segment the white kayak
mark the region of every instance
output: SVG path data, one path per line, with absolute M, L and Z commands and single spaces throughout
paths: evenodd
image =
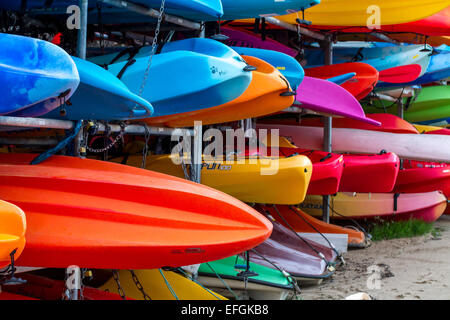
M 337 128 L 333 128 L 332 133 L 332 152 L 339 153 L 367 153 L 374 154 L 379 153 L 383 150 L 397 154 L 401 158 L 428 161 L 445 162 L 450 163 L 450 135 L 401 134 L 357 129 Z M 256 129 L 279 129 L 279 135 L 289 138 L 298 148 L 323 150 L 323 128 L 316 127 L 264 124 L 258 124 Z

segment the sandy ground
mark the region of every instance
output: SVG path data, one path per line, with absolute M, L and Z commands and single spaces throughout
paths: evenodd
M 399 300 L 406 299 L 410 300 L 433 299 L 450 299 L 450 216 L 442 216 L 434 225 L 441 230 L 439 237 L 435 238 L 431 235 L 406 239 L 398 239 L 375 242 L 368 248 L 351 250 L 344 255 L 347 264 L 338 268 L 333 278 L 317 286 L 307 287 L 302 287 L 302 298 L 306 300 L 341 299 L 358 292 L 365 292 L 377 300 L 394 299 Z

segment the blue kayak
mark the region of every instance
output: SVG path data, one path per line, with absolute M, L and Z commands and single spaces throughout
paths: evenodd
M 0 106 L 0 115 L 31 116 L 37 116 L 57 107 L 66 99 L 70 98 L 76 89 L 80 81 L 77 69 L 73 60 L 63 49 L 49 42 L 28 37 L 0 33 L 0 88 L 1 101 Z
M 431 59 L 425 74 L 424 74 L 414 81 L 402 84 L 402 86 L 420 85 L 442 80 L 450 77 L 450 50 L 448 47 L 444 47 L 441 50 L 439 47 L 434 49 L 435 53 L 431 57 Z M 388 87 L 384 84 L 381 84 L 380 87 Z
M 256 48 L 240 47 L 233 47 L 231 48 L 241 55 L 246 55 L 255 57 L 265 61 L 270 64 L 274 67 L 278 69 L 284 77 L 288 80 L 291 87 L 295 90 L 301 83 L 304 77 L 304 71 L 302 67 L 298 61 L 292 57 L 286 54 L 276 51 Z
M 223 10 L 221 0 L 165 0 L 165 12 L 169 14 L 178 15 L 188 18 L 193 14 L 205 16 L 211 19 L 216 19 L 223 15 Z M 68 6 L 80 4 L 78 0 L 55 0 L 51 1 L 45 0 L 27 0 L 26 8 L 37 13 L 39 11 L 43 13 L 65 14 Z M 161 0 L 133 0 L 131 2 L 159 10 L 161 4 Z M 22 6 L 21 1 L 0 1 L 1 7 L 13 10 L 19 10 Z M 96 0 L 91 0 L 87 3 L 90 9 L 97 8 L 97 3 L 104 10 L 106 15 L 110 9 L 117 8 Z M 120 12 L 122 15 L 127 14 L 127 10 L 117 9 L 110 12 Z
M 215 40 L 200 38 L 194 38 L 167 43 L 162 49 L 161 54 L 154 54 L 142 97 L 151 102 L 155 110 L 154 117 L 193 111 L 220 105 L 239 97 L 246 89 L 250 83 L 252 78 L 251 70 L 243 59 L 233 50 L 227 46 Z M 148 54 L 152 48 L 144 46 L 134 57 L 135 62 L 127 67 L 129 55 L 124 55 L 117 62 L 108 66 L 108 70 L 115 75 L 122 74 L 121 79 L 133 93 L 139 93 L 144 79 L 144 74 L 148 64 Z M 101 65 L 108 64 L 111 60 L 111 55 L 101 57 L 97 57 L 90 60 Z
M 425 45 L 389 46 L 369 46 L 361 46 L 357 45 L 353 46 L 337 47 L 333 47 L 333 64 L 352 62 L 363 62 L 368 64 L 380 71 L 401 66 L 417 64 L 421 66 L 421 75 L 425 74 L 430 62 L 430 54 L 432 49 L 429 45 L 425 46 L 427 50 L 423 50 Z M 324 51 L 321 49 L 309 49 L 305 51 L 306 68 L 320 66 L 324 64 Z M 376 87 L 384 85 L 382 81 L 379 81 Z M 394 86 L 399 86 L 397 82 Z M 386 84 L 387 87 L 392 84 Z
M 196 21 L 216 21 L 222 12 L 221 20 L 230 20 L 282 15 L 308 8 L 315 5 L 319 4 L 321 0 L 247 0 L 243 1 L 235 0 L 221 0 L 221 8 L 219 0 L 166 0 L 166 7 L 165 12 L 174 15 L 179 16 Z M 108 24 L 135 23 L 151 22 L 153 19 L 102 3 L 102 14 L 101 21 Z M 65 14 L 65 9 L 57 8 L 54 4 L 49 7 L 41 6 L 46 0 L 28 0 L 32 2 L 41 3 L 40 7 L 32 6 L 28 5 L 30 14 L 42 14 L 44 13 Z M 99 23 L 97 9 L 97 0 L 90 0 L 89 5 L 93 10 L 89 14 L 88 23 Z M 135 0 L 131 2 L 142 4 L 159 10 L 161 2 L 160 0 Z M 62 3 L 73 3 L 79 1 L 61 0 L 55 0 L 55 4 Z M 12 5 L 7 4 L 8 7 L 16 7 L 11 9 L 20 9 L 20 2 L 17 1 L 18 4 Z
M 43 116 L 43 117 L 48 118 L 71 120 L 119 120 L 138 119 L 151 116 L 153 112 L 153 107 L 149 102 L 133 93 L 129 90 L 123 82 L 106 70 L 88 61 L 73 57 L 79 72 L 81 81 L 77 90 L 70 100 L 68 104 L 60 107 Z

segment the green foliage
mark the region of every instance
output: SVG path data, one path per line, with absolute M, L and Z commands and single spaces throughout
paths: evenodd
M 431 233 L 435 236 L 438 232 L 438 230 L 434 228 L 432 223 L 428 223 L 418 219 L 412 219 L 405 221 L 393 221 L 379 222 L 372 225 L 370 232 L 373 241 L 388 240 L 388 239 L 405 238 L 419 236 Z

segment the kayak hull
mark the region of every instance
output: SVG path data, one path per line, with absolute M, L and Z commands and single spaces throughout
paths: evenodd
M 280 205 L 275 208 L 268 206 L 261 206 L 257 207 L 257 210 L 263 213 L 271 215 L 278 222 L 286 227 L 291 227 L 298 233 L 314 233 L 318 231 L 323 234 L 327 233 L 338 234 L 346 234 L 348 237 L 348 246 L 353 247 L 360 248 L 368 246 L 370 241 L 365 236 L 363 232 L 348 228 L 345 228 L 337 225 L 326 223 L 307 214 L 298 208 L 293 206 L 286 206 Z M 276 210 L 280 213 L 281 217 L 277 214 Z
M 306 156 L 297 156 L 287 158 L 273 158 L 247 157 L 236 160 L 228 161 L 208 159 L 203 159 L 201 174 L 201 183 L 212 188 L 219 190 L 245 202 L 254 203 L 295 204 L 302 202 L 305 196 L 312 173 L 312 163 Z M 178 157 L 171 155 L 161 155 L 157 156 L 148 156 L 146 162 L 146 169 L 178 177 L 184 178 L 182 166 L 173 163 Z M 127 161 L 128 166 L 141 166 L 142 156 L 130 156 Z
M 356 194 L 350 193 L 339 193 L 335 196 L 332 196 L 330 205 L 332 209 L 329 216 L 334 219 L 373 219 L 378 218 L 392 220 L 399 220 L 420 219 L 426 222 L 434 222 L 442 215 L 447 205 L 446 197 L 439 191 L 404 194 L 399 194 L 395 201 L 395 193 L 360 193 Z M 322 216 L 322 200 L 316 196 L 308 196 L 300 206 L 303 211 L 314 216 Z
M 400 161 L 398 156 L 393 153 L 383 153 L 385 154 L 373 155 L 352 155 L 344 154 L 344 168 L 341 181 L 339 187 L 339 191 L 344 192 L 373 192 L 380 193 L 392 191 L 396 182 L 399 173 Z M 364 176 L 364 180 L 360 178 Z
M 78 72 L 74 62 L 64 50 L 49 42 L 33 38 L 2 33 L 0 37 L 0 46 L 5 49 L 0 53 L 0 82 L 2 101 L 0 109 L 0 115 L 29 116 L 38 116 L 56 108 L 73 95 L 79 84 L 80 80 Z
M 8 266 L 11 262 L 11 254 L 15 249 L 14 257 L 15 261 L 20 256 L 25 246 L 26 240 L 25 241 L 26 226 L 27 228 L 25 213 L 18 207 L 6 201 L 0 200 L 0 269 Z
M 134 270 L 135 275 L 141 284 L 145 292 L 149 295 L 152 300 L 228 300 L 221 295 L 203 287 L 196 283 L 186 278 L 181 275 L 171 271 L 165 271 L 161 269 L 150 269 L 148 270 Z M 142 292 L 138 289 L 133 281 L 132 275 L 129 270 L 120 270 L 118 273 L 120 283 L 127 297 L 138 300 L 144 300 Z M 99 289 L 114 293 L 118 291 L 117 284 L 112 277 L 105 283 Z M 176 297 L 171 293 L 164 279 L 165 278 L 175 293 Z
M 17 262 L 18 266 L 65 268 L 74 264 L 80 267 L 125 269 L 152 268 L 193 264 L 220 258 L 253 247 L 267 238 L 271 231 L 271 224 L 257 212 L 235 199 L 210 188 L 176 178 L 136 168 L 99 161 L 60 156 L 54 156 L 37 165 L 29 165 L 35 154 L 0 154 L 0 197 L 21 206 L 27 215 L 27 246 Z M 183 230 L 190 234 L 190 241 L 185 239 Z M 211 206 L 216 209 L 211 213 Z
M 404 158 L 418 160 L 444 162 L 450 162 L 450 142 L 447 136 L 439 135 L 400 134 L 385 132 L 378 132 L 367 130 L 339 128 L 333 128 L 332 133 L 332 152 L 339 153 L 354 153 L 375 154 L 379 153 L 383 150 L 397 154 L 400 158 Z M 323 128 L 300 126 L 257 124 L 257 128 L 262 129 L 279 129 L 280 136 L 288 137 L 297 146 L 302 148 L 320 150 L 323 146 Z
M 305 75 L 311 77 L 323 79 L 328 79 L 340 75 L 352 72 L 356 73 L 355 77 L 340 85 L 353 95 L 358 100 L 360 100 L 368 95 L 373 89 L 378 81 L 379 75 L 376 69 L 368 64 L 357 62 L 350 62 L 348 63 L 343 63 L 334 65 L 330 65 L 308 68 L 305 69 Z
M 190 112 L 173 114 L 166 116 L 146 118 L 144 122 L 150 125 L 164 125 L 172 127 L 180 127 L 193 126 L 195 121 L 200 121 L 205 125 L 228 122 L 261 116 L 277 112 L 291 106 L 294 101 L 294 97 L 282 95 L 292 90 L 282 77 L 279 71 L 267 63 L 259 59 L 253 57 L 243 56 L 247 63 L 257 68 L 252 74 L 252 79 L 248 88 L 237 98 L 227 103 L 221 105 Z

